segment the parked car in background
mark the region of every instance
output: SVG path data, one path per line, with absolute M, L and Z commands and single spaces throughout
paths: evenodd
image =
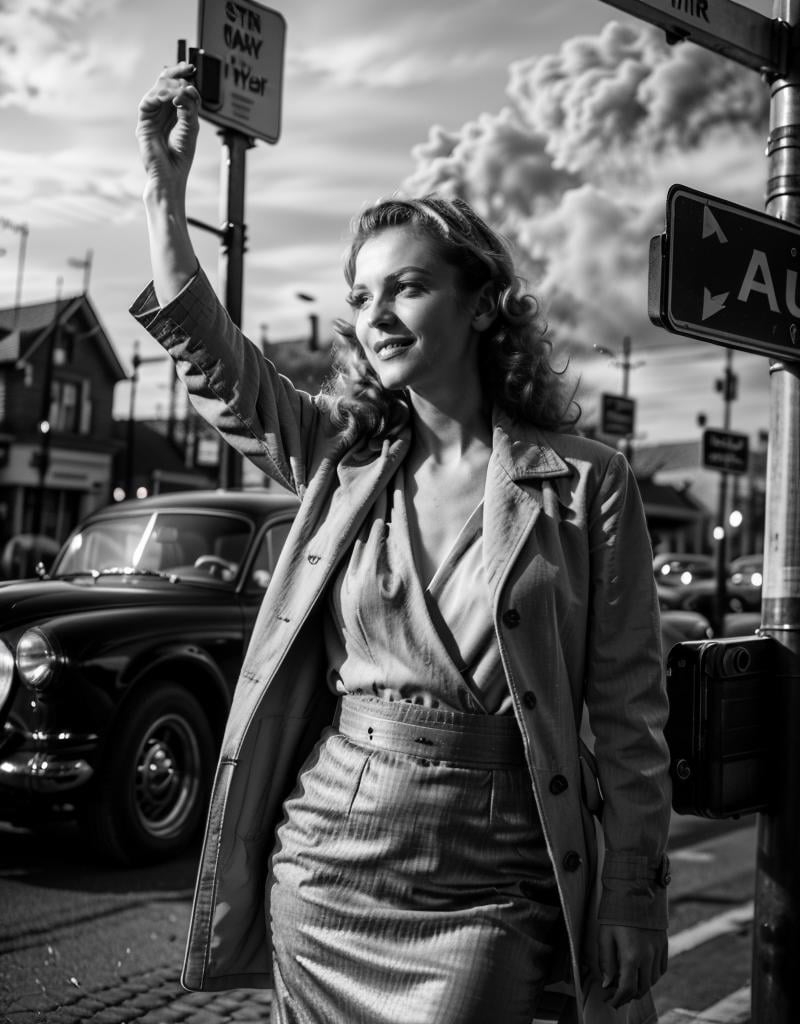
M 662 553 L 655 556 L 653 562 L 654 573 L 658 583 L 667 586 L 686 586 L 698 580 L 706 580 L 713 579 L 715 575 L 715 559 L 711 556 L 700 554 L 674 553 Z
M 297 500 L 286 493 L 205 491 L 166 495 L 114 505 L 90 516 L 65 542 L 48 576 L 0 585 L 0 818 L 18 823 L 57 813 L 75 814 L 100 851 L 123 864 L 169 856 L 189 842 L 201 824 L 232 691 L 258 609 L 295 512 Z
M 728 575 L 730 583 L 736 586 L 745 585 L 761 588 L 763 580 L 763 554 L 753 554 L 741 556 L 732 560 L 729 566 Z
M 257 612 L 297 508 L 294 496 L 270 491 L 202 491 L 167 495 L 119 504 L 94 513 L 66 540 L 49 574 L 0 586 L 0 819 L 26 825 L 56 814 L 76 816 L 100 853 L 126 865 L 167 857 L 184 847 L 201 826 L 231 697 Z M 680 639 L 700 639 L 708 635 L 708 622 L 695 612 L 665 611 L 662 624 L 664 654 Z

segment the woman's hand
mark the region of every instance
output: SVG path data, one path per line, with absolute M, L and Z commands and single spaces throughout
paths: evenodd
M 197 271 L 198 263 L 191 243 L 186 215 L 186 187 L 195 151 L 199 127 L 199 93 L 190 80 L 194 72 L 192 65 L 182 62 L 170 67 L 165 67 L 152 87 L 140 102 L 136 133 L 147 178 L 144 194 L 149 236 L 154 289 L 161 307 L 178 294 Z
M 194 67 L 184 61 L 170 67 L 165 67 L 150 90 L 145 94 L 139 105 L 136 133 L 141 157 L 148 179 L 145 191 L 161 198 L 173 198 L 183 201 L 189 174 L 194 156 L 199 128 L 199 93 L 190 80 L 194 72 Z
M 601 924 L 599 928 L 599 963 L 603 978 L 604 998 L 615 1008 L 621 1007 L 632 1000 L 644 996 L 665 972 L 667 967 L 668 949 L 667 934 L 665 930 Z

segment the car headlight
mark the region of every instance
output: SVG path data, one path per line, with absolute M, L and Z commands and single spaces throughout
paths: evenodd
M 18 640 L 16 654 L 16 666 L 22 680 L 28 687 L 37 691 L 43 691 L 52 683 L 58 661 L 58 656 L 53 645 L 44 632 L 36 627 L 26 631 Z
M 14 662 L 13 654 L 10 649 L 4 641 L 0 640 L 0 708 L 2 708 L 9 694 L 13 680 Z

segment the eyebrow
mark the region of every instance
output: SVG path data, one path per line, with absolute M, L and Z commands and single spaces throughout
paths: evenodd
M 389 281 L 395 280 L 404 274 L 410 272 L 431 279 L 434 275 L 436 271 L 417 265 L 405 265 L 387 274 L 384 280 Z M 351 291 L 365 288 L 367 286 L 356 281 L 354 281 Z

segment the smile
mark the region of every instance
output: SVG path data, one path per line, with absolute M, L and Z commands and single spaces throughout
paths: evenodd
M 375 348 L 375 354 L 378 359 L 383 360 L 388 360 L 402 351 L 410 347 L 413 343 L 413 339 L 391 339 L 379 343 Z

